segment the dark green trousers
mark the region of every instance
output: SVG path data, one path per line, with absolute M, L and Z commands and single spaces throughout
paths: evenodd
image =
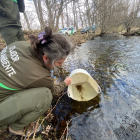
M 10 125 L 10 127 L 16 131 L 17 131 L 23 128 L 31 123 L 36 120 L 48 110 L 51 104 L 52 100 L 52 95 L 50 89 L 43 87 L 39 88 L 34 88 L 26 90 L 13 94 L 6 99 L 0 103 L 0 124 L 3 125 Z
M 0 28 L 0 32 L 7 45 L 8 45 L 14 42 L 19 41 L 24 41 L 25 39 L 24 40 L 24 35 L 22 30 L 21 27 L 11 26 L 6 27 Z

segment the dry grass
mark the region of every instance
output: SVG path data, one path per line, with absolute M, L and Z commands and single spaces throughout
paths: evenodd
M 0 52 L 6 45 L 6 44 L 1 35 L 0 36 Z

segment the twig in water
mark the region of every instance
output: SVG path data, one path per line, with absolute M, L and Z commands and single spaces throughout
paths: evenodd
M 41 121 L 41 125 L 47 117 L 48 119 L 48 117 L 54 109 L 58 103 L 60 99 L 61 99 L 66 92 L 65 91 L 62 95 L 62 96 L 58 97 L 60 98 L 58 99 L 56 104 L 47 116 L 43 118 L 42 123 Z
M 64 135 L 66 130 L 67 130 L 66 140 L 67 140 L 68 136 L 68 126 L 73 119 L 80 117 L 80 115 L 72 119 L 70 119 L 67 123 L 66 121 L 67 125 L 60 139 L 61 140 L 62 140 L 62 139 Z
M 39 118 L 35 126 L 35 132 L 34 130 L 33 140 L 35 139 L 35 136 L 37 129 L 39 122 L 38 124 L 39 120 Z
M 67 140 L 68 136 L 68 126 L 70 122 L 68 123 L 67 124 L 67 131 L 66 140 Z
M 41 132 L 41 133 L 46 135 L 47 137 L 48 135 L 48 134 L 51 129 L 51 125 L 48 125 L 46 128 L 46 130 Z

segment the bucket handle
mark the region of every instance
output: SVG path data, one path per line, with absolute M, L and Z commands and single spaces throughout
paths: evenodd
M 70 94 L 68 90 L 67 89 L 67 94 L 70 98 Z
M 99 93 L 101 93 L 102 90 L 101 89 L 97 82 L 95 81 L 98 86 Z
M 97 83 L 98 86 L 99 92 L 100 94 L 102 90 L 101 89 L 99 85 Z

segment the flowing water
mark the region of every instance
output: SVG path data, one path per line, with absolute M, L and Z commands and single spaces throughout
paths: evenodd
M 69 98 L 67 95 L 61 98 L 60 102 L 58 103 L 54 112 L 56 116 L 54 126 L 56 131 L 55 134 L 57 138 L 61 137 L 66 126 L 66 122 L 69 123 L 68 127 L 67 136 L 74 140 L 140 140 L 140 76 L 140 37 L 128 37 L 112 35 L 107 35 L 103 37 L 98 37 L 93 40 L 83 44 L 75 49 L 71 55 L 69 56 L 64 64 L 62 69 L 59 74 L 62 81 L 73 70 L 79 68 L 85 69 L 97 82 L 101 86 L 102 92 L 92 100 L 84 102 L 79 102 Z

